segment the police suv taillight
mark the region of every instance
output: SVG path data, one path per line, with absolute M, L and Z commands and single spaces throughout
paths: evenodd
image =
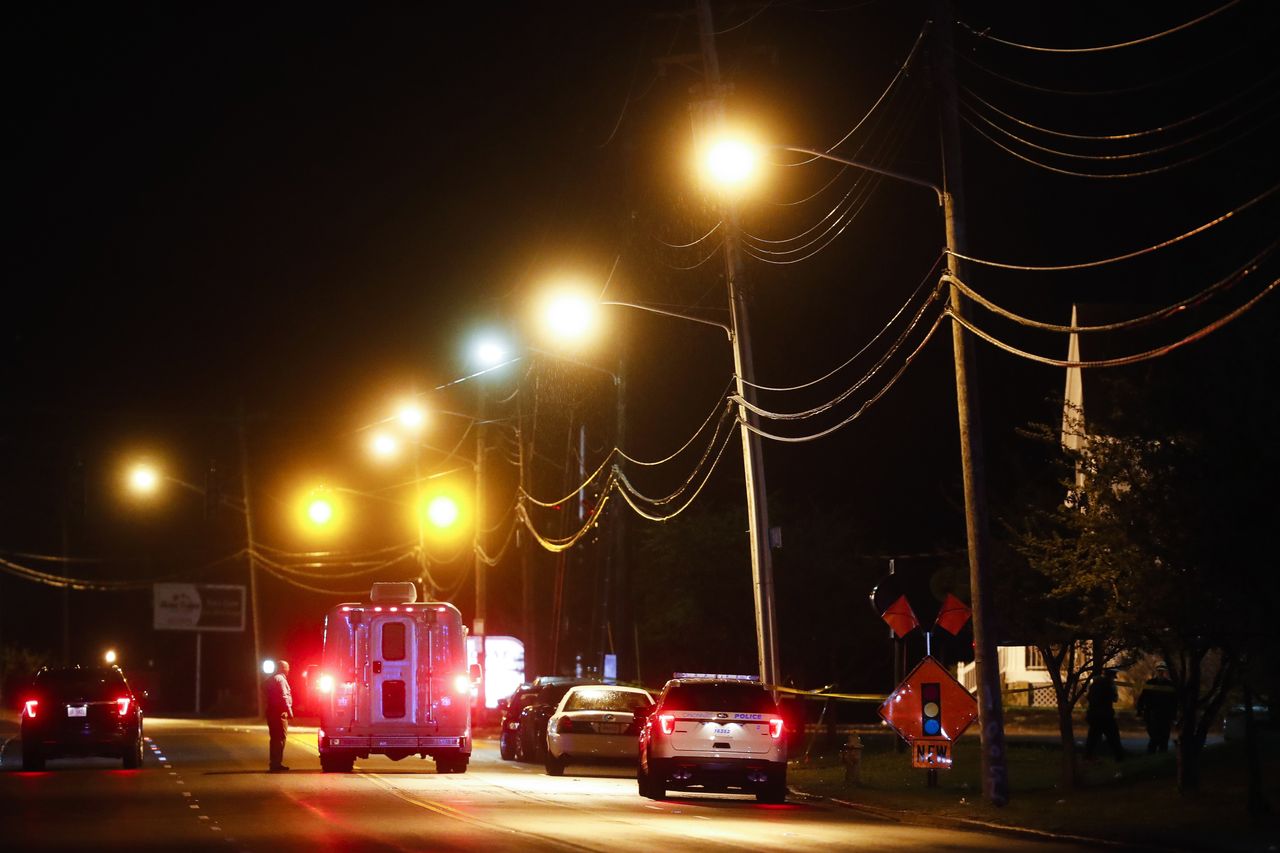
M 770 734 L 772 739 L 779 739 L 783 733 L 784 725 L 784 720 L 778 716 L 768 721 Z
M 670 713 L 658 714 L 658 720 L 660 725 L 661 731 L 664 735 L 670 735 L 674 733 L 676 715 Z

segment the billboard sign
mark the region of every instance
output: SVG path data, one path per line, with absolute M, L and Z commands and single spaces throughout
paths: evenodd
M 153 626 L 156 630 L 241 632 L 245 627 L 245 587 L 240 585 L 171 583 L 153 584 Z

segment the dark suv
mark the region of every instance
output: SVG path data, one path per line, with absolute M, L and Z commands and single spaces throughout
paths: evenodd
M 599 684 L 596 680 L 557 678 L 552 683 L 538 684 L 541 678 L 535 681 L 535 692 L 523 699 L 523 705 L 518 716 L 517 761 L 539 763 L 544 761 L 547 749 L 547 725 L 559 702 L 572 686 L 587 684 Z
M 143 752 L 143 713 L 138 701 L 119 667 L 76 667 L 54 669 L 46 668 L 39 671 L 24 701 L 21 714 L 22 763 L 24 771 L 43 770 L 46 759 L 67 756 L 101 756 L 121 758 L 126 769 L 141 767 Z

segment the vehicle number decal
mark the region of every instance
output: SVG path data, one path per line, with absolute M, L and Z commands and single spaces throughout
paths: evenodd
M 726 727 L 717 727 L 715 730 L 715 734 L 720 735 L 727 735 L 731 734 L 731 729 Z

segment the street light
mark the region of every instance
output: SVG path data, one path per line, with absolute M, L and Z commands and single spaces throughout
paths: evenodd
M 406 401 L 400 405 L 396 412 L 396 420 L 404 427 L 413 432 L 421 431 L 426 422 L 426 412 L 421 405 L 413 401 Z
M 371 436 L 368 446 L 370 452 L 376 459 L 386 461 L 398 456 L 400 449 L 400 443 L 395 436 L 383 431 L 378 431 Z
M 129 489 L 132 493 L 144 497 L 150 497 L 158 491 L 161 479 L 161 475 L 155 466 L 147 462 L 139 462 L 131 466 L 127 473 L 126 482 Z
M 988 557 L 985 476 L 981 443 L 980 411 L 972 377 L 972 342 L 960 322 L 953 322 L 953 346 L 969 563 L 976 675 L 978 680 L 984 785 L 989 799 L 1001 806 L 1007 801 L 1007 788 L 1004 779 L 1004 737 L 997 654 L 994 639 L 988 630 Z M 968 312 L 967 300 L 954 281 L 960 277 L 959 258 L 965 251 L 959 201 L 954 197 L 960 190 L 961 165 L 955 142 L 944 146 L 944 172 L 956 189 L 818 149 L 777 144 L 773 148 L 837 163 L 932 190 L 943 212 L 948 278 L 950 282 L 949 313 L 961 318 Z M 944 109 L 944 141 L 957 135 L 954 105 L 953 79 L 942 74 L 941 87 L 950 109 Z M 736 236 L 736 222 L 726 233 L 727 254 Z M 726 141 L 709 150 L 733 150 Z M 950 55 L 949 47 L 939 53 Z
M 433 498 L 427 503 L 426 510 L 427 519 L 437 528 L 442 530 L 452 528 L 459 518 L 460 512 L 458 504 L 452 497 L 441 495 Z
M 109 649 L 104 653 L 103 658 L 106 664 L 111 665 L 115 664 L 118 658 L 117 652 L 113 649 Z
M 558 341 L 575 345 L 583 343 L 597 330 L 596 301 L 591 299 L 584 291 L 574 288 L 564 288 L 549 294 L 544 303 L 542 313 L 544 323 Z

